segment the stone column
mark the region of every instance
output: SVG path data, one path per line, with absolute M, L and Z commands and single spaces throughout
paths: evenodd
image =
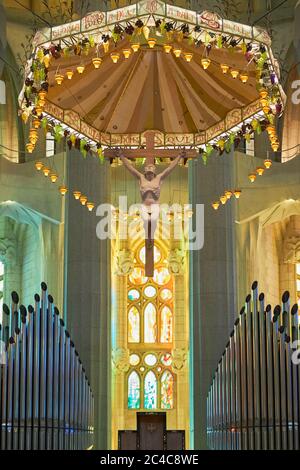
M 205 218 L 204 225 L 205 233 L 204 248 L 200 251 L 190 251 L 190 324 L 191 332 L 190 363 L 193 370 L 190 378 L 191 388 L 191 404 L 194 403 L 191 418 L 191 423 L 195 449 L 206 449 L 206 398 L 213 374 L 224 350 L 234 323 L 237 312 L 235 303 L 236 289 L 235 244 L 234 214 L 236 202 L 232 200 L 224 208 L 223 206 L 216 212 L 211 208 L 211 203 L 219 198 L 225 189 L 234 189 L 234 165 L 233 154 L 225 154 L 221 157 L 212 155 L 206 167 L 200 159 L 189 164 L 190 188 L 190 199 L 192 204 L 205 204 Z
M 69 192 L 66 198 L 65 225 L 65 281 L 64 310 L 67 326 L 75 343 L 89 378 L 95 399 L 95 415 L 96 449 L 110 449 L 110 386 L 111 326 L 110 310 L 111 296 L 110 244 L 110 240 L 100 241 L 96 235 L 96 227 L 99 220 L 96 216 L 96 209 L 91 213 L 74 198 L 72 192 L 76 190 L 80 191 L 95 203 L 96 207 L 102 203 L 109 203 L 110 196 L 109 189 L 110 168 L 107 164 L 101 165 L 96 157 L 88 155 L 86 159 L 77 151 L 73 150 L 67 154 L 67 167 Z

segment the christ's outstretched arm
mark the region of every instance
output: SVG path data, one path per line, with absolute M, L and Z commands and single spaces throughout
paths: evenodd
M 126 157 L 123 156 L 125 155 L 120 154 L 119 157 L 123 163 L 124 165 L 132 175 L 139 179 L 140 179 L 142 175 L 141 174 Z
M 179 162 L 182 157 L 182 155 L 180 155 L 169 165 L 170 166 L 159 175 L 161 180 L 163 180 L 175 169 Z

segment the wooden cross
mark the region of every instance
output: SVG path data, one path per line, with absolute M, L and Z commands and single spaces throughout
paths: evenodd
M 155 158 L 167 159 L 174 158 L 179 150 L 169 149 L 155 149 L 155 137 L 156 131 L 147 131 L 145 134 L 146 146 L 142 149 L 122 149 L 123 154 L 127 159 L 132 160 L 140 158 L 146 158 L 146 165 L 155 164 Z M 146 252 L 145 273 L 146 277 L 153 277 L 154 273 L 154 240 L 146 239 L 145 244 Z M 105 158 L 112 159 L 116 157 L 116 149 L 108 149 L 104 151 Z M 196 158 L 198 155 L 197 149 L 185 151 L 187 158 Z M 152 234 L 151 225 L 151 221 L 149 218 L 148 230 L 148 234 Z

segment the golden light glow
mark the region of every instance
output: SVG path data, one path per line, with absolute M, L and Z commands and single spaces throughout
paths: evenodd
M 82 206 L 85 206 L 88 201 L 88 198 L 86 196 L 82 195 L 80 198 L 80 203 L 81 201 Z
M 37 142 L 38 138 L 38 132 L 36 128 L 31 128 L 29 133 L 29 137 L 30 143 L 35 144 Z
M 50 179 L 52 183 L 56 183 L 58 179 L 58 175 L 54 173 L 50 174 Z
M 35 165 L 35 167 L 37 171 L 41 171 L 42 170 L 44 165 L 43 164 L 42 162 L 36 162 Z
M 26 149 L 28 153 L 32 154 L 35 147 L 32 143 L 29 143 L 26 145 Z
M 269 106 L 265 106 L 263 107 L 263 111 L 265 114 L 269 114 L 270 110 Z
M 186 61 L 186 62 L 190 63 L 192 61 L 193 55 L 192 53 L 184 53 L 184 57 Z
M 48 167 L 44 167 L 42 171 L 43 171 L 44 176 L 47 177 L 50 175 L 51 171 Z
M 135 53 L 139 51 L 138 50 L 140 49 L 140 44 L 138 43 L 133 43 L 131 46 L 131 47 Z
M 154 38 L 149 38 L 148 40 L 148 44 L 151 49 L 153 49 L 155 46 L 157 42 L 158 41 Z
M 41 125 L 41 121 L 38 119 L 34 119 L 32 125 L 33 123 L 33 127 L 36 129 L 39 129 Z
M 236 189 L 234 192 L 234 195 L 236 199 L 240 199 L 242 192 L 240 189 Z
M 269 136 L 273 136 L 276 135 L 276 129 L 274 125 L 270 125 L 266 127 L 268 128 L 266 129 L 269 135 Z
M 181 56 L 182 50 L 183 49 L 181 49 L 177 47 L 173 49 L 173 52 L 176 58 L 179 58 Z
M 73 193 L 74 197 L 76 200 L 80 200 L 80 198 L 82 194 L 80 191 L 74 191 Z
M 117 52 L 112 52 L 111 54 L 111 58 L 114 64 L 115 64 L 119 61 L 120 57 L 120 54 Z
M 172 48 L 172 46 L 167 44 L 166 44 L 162 47 L 164 47 L 164 51 L 168 54 L 171 52 Z
M 220 200 L 223 206 L 224 205 L 227 203 L 227 197 L 224 195 L 220 197 Z
M 44 64 L 46 68 L 50 68 L 49 67 L 51 60 L 51 59 L 50 55 L 45 55 L 43 59 Z
M 36 113 L 38 116 L 42 116 L 40 115 L 44 112 L 43 111 L 42 107 L 38 106 L 36 108 Z
M 265 170 L 266 169 L 262 167 L 258 167 L 256 170 L 257 174 L 260 176 L 262 176 L 264 174 Z
M 229 70 L 229 66 L 225 64 L 221 64 L 220 66 L 223 73 L 223 74 L 227 74 Z
M 107 42 L 104 42 L 103 44 L 104 52 L 107 53 L 108 53 L 110 45 L 108 40 Z
M 91 202 L 87 202 L 86 206 L 87 206 L 88 209 L 91 213 L 94 209 L 95 205 Z
M 68 188 L 65 186 L 61 186 L 59 189 L 60 192 L 62 196 L 65 196 L 68 192 Z
M 229 200 L 230 200 L 232 196 L 232 192 L 230 191 L 225 191 L 225 195 L 228 201 Z
M 256 174 L 254 173 L 250 173 L 252 174 L 248 174 L 250 175 L 248 176 L 251 183 L 254 183 L 256 179 Z
M 272 163 L 272 160 L 268 159 L 266 159 L 265 158 L 264 163 L 266 169 L 270 169 L 272 165 L 273 161 Z
M 95 69 L 99 69 L 102 63 L 102 59 L 98 57 L 96 57 L 92 59 L 92 63 L 93 63 Z
M 63 83 L 64 77 L 62 74 L 56 74 L 55 76 L 55 80 L 58 85 L 61 85 Z
M 123 53 L 125 59 L 129 59 L 129 58 L 131 55 L 131 50 L 129 49 L 125 49 L 124 48 Z
M 201 58 L 201 63 L 204 70 L 208 69 L 209 65 L 210 67 L 211 61 L 209 58 L 203 58 L 202 60 Z
M 66 73 L 68 80 L 71 80 L 73 77 L 74 76 L 74 72 L 71 70 L 67 71 Z
M 40 100 L 45 100 L 46 96 L 47 96 L 47 92 L 43 90 L 42 90 L 40 91 L 39 91 L 38 95 Z
M 273 151 L 276 152 L 278 151 L 279 147 L 279 143 L 273 143 L 272 146 Z
M 240 79 L 244 84 L 248 82 L 249 77 L 248 73 L 241 73 L 240 78 Z
M 85 70 L 85 66 L 83 65 L 81 65 L 77 67 L 77 70 L 79 74 L 83 74 Z
M 216 201 L 217 202 L 212 203 L 212 206 L 214 210 L 218 210 L 220 205 L 220 202 Z
M 267 90 L 262 88 L 259 92 L 261 99 L 263 99 L 267 98 L 268 94 L 268 91 Z
M 239 75 L 239 71 L 234 69 L 232 71 L 231 69 L 231 73 L 230 71 L 232 77 L 235 79 L 237 79 Z
M 41 98 L 38 102 L 38 104 L 40 107 L 44 107 L 46 103 L 46 101 L 45 100 L 41 100 Z

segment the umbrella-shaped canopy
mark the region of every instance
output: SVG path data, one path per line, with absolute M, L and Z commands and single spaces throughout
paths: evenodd
M 82 139 L 92 146 L 96 144 L 106 146 L 121 145 L 136 146 L 142 143 L 144 132 L 148 130 L 157 130 L 156 146 L 187 146 L 202 147 L 210 143 L 223 142 L 240 132 L 244 135 L 261 127 L 260 122 L 265 126 L 273 125 L 274 115 L 282 113 L 284 97 L 278 78 L 278 68 L 270 47 L 270 38 L 264 30 L 227 21 L 210 12 L 198 13 L 168 5 L 159 1 L 154 2 L 142 1 L 137 4 L 107 13 L 95 12 L 79 21 L 39 32 L 35 38 L 33 57 L 28 65 L 26 81 L 20 99 L 24 120 L 32 116 L 33 121 L 46 119 L 56 133 L 61 133 Z

